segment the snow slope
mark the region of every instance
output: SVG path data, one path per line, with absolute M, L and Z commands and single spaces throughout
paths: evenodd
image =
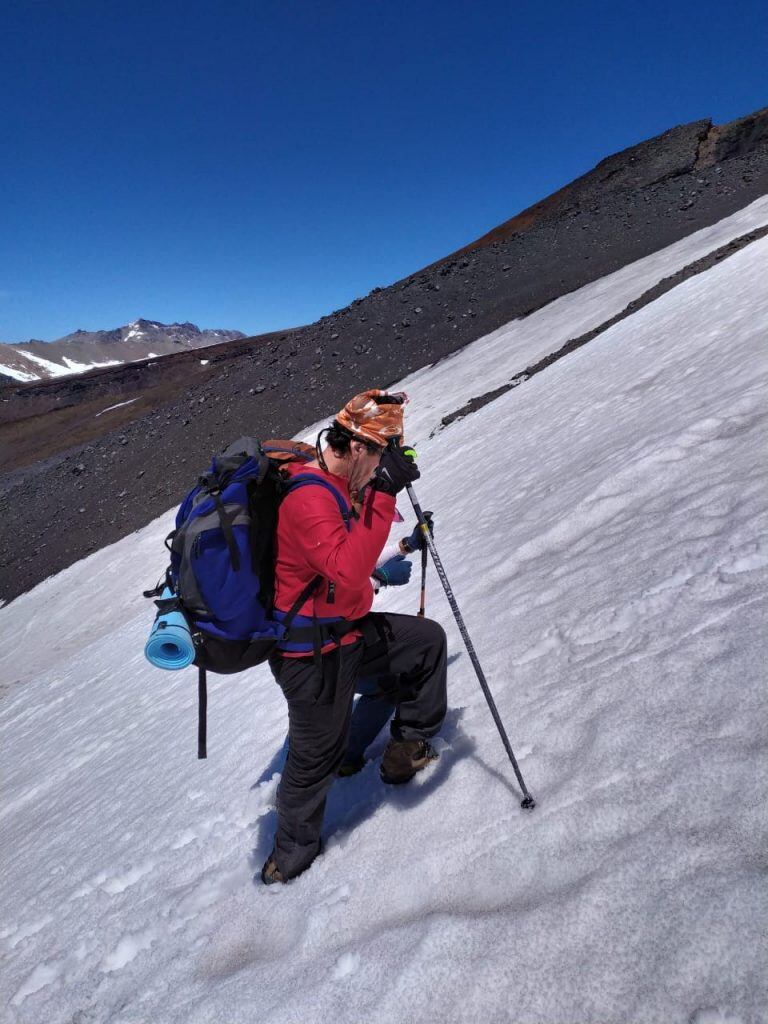
M 31 352 L 15 349 L 14 353 L 42 368 L 44 372 L 32 372 L 0 363 L 0 375 L 3 374 L 17 381 L 23 382 L 67 376 L 77 373 L 83 373 L 93 369 L 122 364 L 120 360 L 93 361 L 88 363 L 82 363 L 65 356 L 62 358 L 63 365 L 39 356 Z
M 153 671 L 141 654 L 151 615 L 137 593 L 157 576 L 170 515 L 47 581 L 0 612 L 2 678 L 10 684 L 0 703 L 3 769 L 2 996 L 8 1021 L 140 1024 L 375 1022 L 754 1024 L 768 1020 L 764 691 L 768 529 L 764 465 L 768 240 L 762 240 L 667 294 L 488 406 L 426 440 L 439 418 L 470 397 L 483 343 L 407 380 L 409 439 L 421 439 L 419 497 L 437 515 L 437 542 L 538 809 L 524 814 L 506 757 L 434 575 L 429 575 L 428 608 L 448 628 L 451 650 L 448 714 L 438 763 L 402 790 L 382 786 L 375 764 L 333 787 L 328 809 L 326 854 L 290 886 L 267 889 L 251 881 L 270 848 L 285 721 L 284 701 L 266 670 L 212 682 L 208 762 L 195 761 L 195 674 Z M 572 315 L 609 318 L 616 294 L 604 284 L 604 303 L 593 285 L 569 297 Z M 415 612 L 419 597 L 414 586 L 385 594 L 378 606 Z M 527 318 L 531 347 L 550 352 L 552 320 Z M 478 377 L 519 369 L 515 350 L 497 350 Z
M 27 382 L 39 379 L 38 374 L 11 367 L 0 363 L 0 374 L 6 375 L 14 380 L 22 382 Z
M 768 196 L 764 196 L 737 213 L 719 222 L 575 291 L 564 295 L 529 316 L 515 320 L 460 350 L 433 367 L 424 399 L 435 409 L 429 429 L 437 427 L 442 416 L 455 410 L 473 397 L 484 394 L 508 382 L 510 378 L 549 354 L 558 351 L 565 343 L 598 327 L 624 310 L 626 306 L 661 281 L 735 239 L 768 224 Z M 445 388 L 449 388 L 456 400 L 449 409 L 441 399 Z

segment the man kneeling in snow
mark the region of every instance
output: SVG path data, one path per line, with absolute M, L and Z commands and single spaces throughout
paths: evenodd
M 326 486 L 295 487 L 282 502 L 278 520 L 275 577 L 275 617 L 288 617 L 297 603 L 298 611 L 279 649 L 270 659 L 270 667 L 286 698 L 289 712 L 288 755 L 278 792 L 278 827 L 273 850 L 261 871 L 264 883 L 284 882 L 307 869 L 321 850 L 321 827 L 328 790 L 344 759 L 355 687 L 360 676 L 398 678 L 390 740 L 381 763 L 381 778 L 388 783 L 405 783 L 437 756 L 428 740 L 438 732 L 446 713 L 446 639 L 442 626 L 427 618 L 389 613 L 370 613 L 374 593 L 370 578 L 386 542 L 395 513 L 395 495 L 420 475 L 412 457 L 402 445 L 404 395 L 371 390 L 353 398 L 319 438 L 316 461 L 287 469 L 291 473 L 316 473 Z

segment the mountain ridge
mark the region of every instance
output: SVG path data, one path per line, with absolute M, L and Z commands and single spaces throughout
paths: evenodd
M 670 129 L 662 135 L 637 143 L 603 159 L 592 169 L 454 252 L 447 259 L 455 258 L 494 242 L 503 241 L 522 231 L 528 230 L 541 220 L 569 204 L 575 206 L 589 198 L 590 185 L 596 180 L 604 184 L 619 177 L 612 185 L 623 183 L 626 187 L 639 188 L 649 187 L 669 178 L 714 166 L 719 161 L 739 155 L 768 138 L 768 108 L 761 109 L 723 125 L 715 125 L 711 119 L 704 119 Z M 651 173 L 642 174 L 647 148 L 661 138 L 665 138 L 665 146 L 660 161 L 654 161 L 648 169 Z M 695 149 L 690 142 L 694 136 L 696 140 Z
M 200 328 L 188 321 L 168 324 L 143 318 L 139 318 L 118 328 L 91 331 L 79 329 L 51 342 L 34 339 L 18 344 L 0 342 L 0 382 L 5 378 L 23 383 L 71 376 L 92 370 L 171 354 L 178 351 L 238 340 L 247 336 L 242 332 L 235 330 Z

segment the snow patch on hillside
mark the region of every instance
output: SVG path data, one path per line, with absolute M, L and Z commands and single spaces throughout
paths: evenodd
M 557 299 L 524 318 L 515 320 L 465 347 L 438 363 L 431 369 L 429 394 L 423 397 L 434 411 L 413 439 L 440 426 L 440 417 L 452 412 L 470 400 L 508 382 L 515 374 L 561 348 L 570 339 L 576 338 L 601 325 L 625 309 L 627 305 L 662 280 L 740 236 L 768 224 L 768 195 L 757 200 L 741 211 L 654 254 L 630 264 L 618 271 Z M 450 388 L 457 402 L 454 407 L 447 409 L 441 399 L 444 388 Z M 409 378 L 402 384 L 408 389 Z
M 119 360 L 94 361 L 87 363 L 79 362 L 64 355 L 63 360 L 68 372 L 73 372 L 78 373 L 85 372 L 92 369 L 110 366 L 121 365 L 123 361 Z
M 33 353 L 23 350 L 15 349 L 16 354 L 37 364 L 47 370 L 51 377 L 58 377 L 70 374 L 72 371 L 58 363 L 48 360 Z
M 3 364 L 0 364 L 0 374 L 6 374 L 15 380 L 23 382 L 28 382 L 34 380 L 40 379 L 38 374 L 21 370 L 17 368 L 9 367 Z
M 138 400 L 138 398 L 128 400 L 112 405 L 101 410 L 95 414 L 95 419 L 106 413 L 125 406 L 132 404 Z
M 94 361 L 86 363 L 80 362 L 66 356 L 63 357 L 63 365 L 54 361 L 46 359 L 31 352 L 24 350 L 14 349 L 16 354 L 44 368 L 51 377 L 59 377 L 68 376 L 74 373 L 81 373 L 92 369 L 122 364 L 120 360 Z M 6 372 L 15 379 L 25 381 L 42 379 L 40 375 L 19 370 L 0 365 L 0 372 Z

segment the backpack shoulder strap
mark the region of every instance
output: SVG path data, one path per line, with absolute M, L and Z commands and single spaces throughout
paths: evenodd
M 351 529 L 351 513 L 345 498 L 330 482 L 312 473 L 297 474 L 286 481 L 284 494 L 304 486 L 322 486 L 334 495 L 347 531 Z M 285 636 L 289 632 L 294 619 L 305 602 L 314 594 L 321 584 L 324 578 L 322 575 L 316 575 L 307 585 L 298 597 L 289 611 L 284 622 L 286 629 Z
M 345 498 L 333 484 L 313 473 L 299 473 L 290 478 L 285 484 L 285 494 L 304 486 L 314 485 L 323 487 L 333 495 L 336 501 L 347 531 L 351 529 L 351 513 L 350 508 Z

